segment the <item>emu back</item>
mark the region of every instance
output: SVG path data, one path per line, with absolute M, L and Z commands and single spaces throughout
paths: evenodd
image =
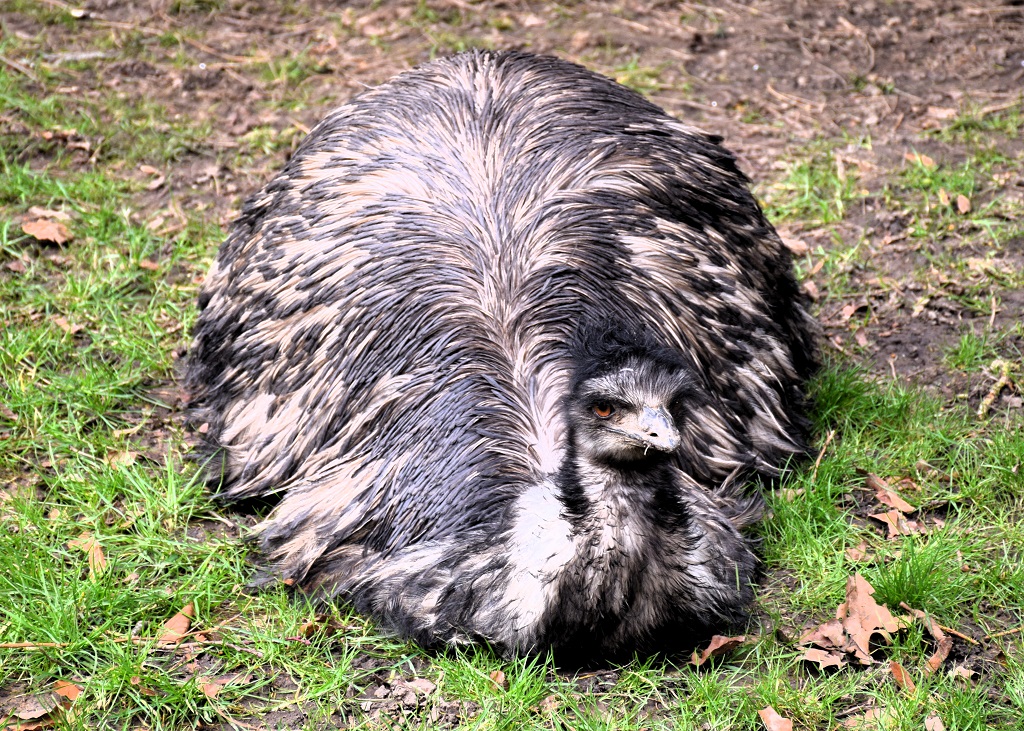
M 571 63 L 519 53 L 470 52 L 419 67 L 338 107 L 311 132 L 281 172 L 246 204 L 207 277 L 187 367 L 192 422 L 202 435 L 201 457 L 226 500 L 279 494 L 281 501 L 256 531 L 268 572 L 325 598 L 343 597 L 390 629 L 429 645 L 484 640 L 507 653 L 586 652 L 613 658 L 636 650 L 688 644 L 745 616 L 758 564 L 741 529 L 759 517 L 760 497 L 747 486 L 807 449 L 802 387 L 813 366 L 812 326 L 792 275 L 790 257 L 748 190 L 746 180 L 718 139 L 676 120 L 632 91 Z

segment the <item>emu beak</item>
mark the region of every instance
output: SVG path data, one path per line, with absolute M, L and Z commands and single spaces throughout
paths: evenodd
M 680 435 L 670 414 L 663 408 L 653 408 L 645 406 L 637 418 L 636 431 L 631 434 L 646 447 L 669 453 L 673 451 L 680 445 Z

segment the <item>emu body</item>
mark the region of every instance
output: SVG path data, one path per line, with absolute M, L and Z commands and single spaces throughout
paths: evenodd
M 802 387 L 813 366 L 812 322 L 802 306 L 788 254 L 745 186 L 746 180 L 717 139 L 673 119 L 632 91 L 570 63 L 518 53 L 469 52 L 410 71 L 338 108 L 312 131 L 280 174 L 246 203 L 203 288 L 187 373 L 194 424 L 205 424 L 203 453 L 228 500 L 279 493 L 281 502 L 256 530 L 271 573 L 327 598 L 344 597 L 388 627 L 428 645 L 483 640 L 510 654 L 558 650 L 616 656 L 670 642 L 685 644 L 745 616 L 757 562 L 740 530 L 758 517 L 761 499 L 744 485 L 757 476 L 772 477 L 787 458 L 806 450 Z

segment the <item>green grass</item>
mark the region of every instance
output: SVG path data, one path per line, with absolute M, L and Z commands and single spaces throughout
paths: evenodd
M 842 220 L 846 215 L 850 205 L 860 197 L 857 185 L 856 169 L 842 164 L 830 149 L 819 144 L 810 146 L 788 164 L 788 168 L 783 176 L 764 191 L 766 199 L 765 209 L 771 220 L 779 222 L 800 221 L 815 225 L 825 225 Z
M 284 589 L 251 593 L 245 588 L 254 571 L 241 515 L 215 503 L 195 475 L 180 422 L 161 405 L 177 374 L 176 356 L 187 346 L 198 283 L 224 233 L 210 212 L 176 189 L 183 222 L 172 234 L 158 234 L 144 224 L 156 214 L 132 173 L 142 162 L 170 170 L 203 145 L 211 126 L 144 98 L 123 97 L 103 86 L 94 96 L 59 91 L 89 69 L 38 66 L 39 84 L 0 66 L 0 100 L 26 131 L 9 131 L 0 140 L 0 595 L 0 703 L 11 693 L 46 693 L 61 679 L 85 689 L 60 728 L 184 729 L 206 724 L 325 728 L 334 726 L 436 728 L 445 717 L 478 729 L 762 729 L 756 710 L 770 704 L 802 729 L 837 729 L 848 714 L 875 704 L 889 709 L 892 728 L 919 731 L 933 712 L 951 729 L 1014 728 L 1024 710 L 1022 635 L 1011 632 L 1024 618 L 1024 433 L 1020 418 L 1004 411 L 979 421 L 972 410 L 858 369 L 847 360 L 829 361 L 812 385 L 814 430 L 820 447 L 834 434 L 817 465 L 799 465 L 769 497 L 770 516 L 757 528 L 766 573 L 746 645 L 697 669 L 686 658 L 638 660 L 598 675 L 560 673 L 547 658 L 507 661 L 480 647 L 435 655 L 385 635 L 346 607 L 313 607 Z M 906 162 L 871 190 L 872 199 L 909 215 L 915 242 L 942 243 L 947 252 L 929 256 L 916 281 L 931 284 L 939 274 L 966 283 L 959 296 L 979 301 L 1021 283 L 1017 272 L 999 276 L 973 268 L 947 238 L 951 224 L 968 245 L 989 240 L 995 257 L 1019 231 L 1013 206 L 990 192 L 1016 161 L 989 144 L 1018 134 L 1020 109 L 964 115 L 929 135 L 963 150 L 955 163 Z M 1003 655 L 973 681 L 923 671 L 934 644 L 918 624 L 896 634 L 872 667 L 820 672 L 802 661 L 793 637 L 834 616 L 851 573 L 866 576 L 881 602 L 923 609 L 951 628 L 987 642 Z M 793 152 L 762 190 L 772 219 L 805 230 L 835 231 L 866 198 L 856 166 L 841 167 L 834 149 L 848 141 L 818 141 Z M 868 236 L 843 240 L 835 240 L 798 263 L 805 276 L 818 261 L 824 311 L 860 290 L 855 274 L 872 263 Z M 929 533 L 890 540 L 866 515 L 879 509 L 865 484 L 867 472 L 917 485 L 903 496 L 922 510 Z M 302 82 L 322 71 L 310 55 L 236 67 L 267 93 L 260 103 L 270 110 L 305 100 Z M 424 56 L 474 42 L 476 12 L 419 3 L 407 22 L 424 36 Z M 996 356 L 1020 362 L 1014 330 L 966 329 L 943 356 L 946 368 L 982 374 Z M 297 142 L 297 128 L 260 125 L 250 130 L 223 164 L 235 170 L 264 163 Z M 623 82 L 649 94 L 661 88 L 660 70 L 633 51 L 608 47 L 600 59 Z M 21 220 L 33 206 L 66 211 L 73 239 L 60 247 L 37 243 L 21 231 Z M 186 26 L 154 39 L 177 69 L 197 61 L 181 34 L 203 34 Z M 158 645 L 164 624 L 192 602 L 195 632 L 179 646 Z M 120 38 L 98 33 L 94 44 L 134 58 L 159 51 L 128 32 Z M 435 689 L 374 719 L 410 678 L 428 679 Z M 83 27 L 66 12 L 24 3 L 14 9 L 43 23 Z M 223 2 L 175 2 L 175 17 L 217 15 Z M 88 532 L 102 551 L 107 568 L 100 572 L 74 542 Z M 939 189 L 973 198 L 968 216 L 936 203 Z M 7 58 L 35 57 L 31 42 L 11 35 L 1 43 Z M 887 661 L 900 661 L 918 684 L 913 694 L 895 686 Z M 92 145 L 86 152 L 65 145 L 69 128 Z M 512 20 L 480 20 L 480 27 L 507 30 Z M 863 542 L 866 556 L 854 561 L 845 552 Z M 225 680 L 215 695 L 207 684 Z

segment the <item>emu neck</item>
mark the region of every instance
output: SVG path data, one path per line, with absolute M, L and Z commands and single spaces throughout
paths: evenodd
M 594 462 L 571 450 L 562 469 L 562 499 L 573 528 L 575 548 L 574 571 L 589 602 L 608 614 L 617 614 L 628 608 L 640 578 L 657 558 L 658 546 L 653 543 L 665 528 L 684 522 L 681 515 L 666 514 L 666 506 L 678 506 L 678 502 L 666 498 L 675 492 L 672 470 L 668 462 L 623 468 Z

